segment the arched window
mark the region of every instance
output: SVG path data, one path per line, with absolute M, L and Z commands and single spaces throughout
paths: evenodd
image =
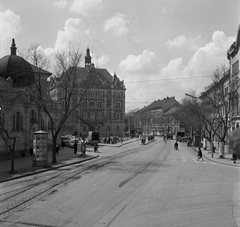
M 37 115 L 35 110 L 31 110 L 31 116 L 30 123 L 37 123 Z
M 23 130 L 23 118 L 21 113 L 20 112 L 16 112 L 13 117 L 13 130 L 20 131 L 18 130 Z

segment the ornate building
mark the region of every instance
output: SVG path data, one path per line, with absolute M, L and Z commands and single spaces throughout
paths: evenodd
M 15 154 L 17 156 L 26 154 L 32 144 L 33 132 L 41 129 L 46 131 L 46 117 L 37 102 L 35 95 L 35 88 L 34 83 L 36 76 L 40 76 L 46 85 L 47 87 L 47 79 L 51 74 L 51 73 L 34 66 L 21 57 L 16 55 L 16 51 L 17 49 L 13 38 L 10 54 L 0 59 L 0 132 L 6 139 L 5 143 L 2 136 L 0 136 L 0 159 L 9 153 L 8 144 L 12 146 L 13 140 L 6 138 L 6 131 L 10 137 L 16 137 Z
M 95 82 L 87 91 L 83 82 L 76 86 L 76 94 L 73 100 L 77 100 L 81 99 L 79 107 L 67 121 L 60 135 L 71 134 L 76 130 L 80 131 L 85 136 L 87 136 L 89 131 L 97 131 L 100 133 L 100 137 L 119 136 L 123 135 L 125 124 L 125 89 L 124 81 L 120 81 L 116 74 L 112 75 L 105 69 L 99 68 L 95 68 L 94 64 L 91 62 L 90 49 L 87 47 L 85 59 L 85 67 L 79 67 L 68 69 L 74 71 L 78 78 Z M 52 98 L 60 103 L 63 101 L 63 92 L 57 84 L 60 79 L 55 77 L 51 79 L 50 83 Z

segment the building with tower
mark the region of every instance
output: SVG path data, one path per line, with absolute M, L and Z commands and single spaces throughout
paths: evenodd
M 74 112 L 73 116 L 68 119 L 60 135 L 71 134 L 76 130 L 82 133 L 82 135 L 87 136 L 89 131 L 99 131 L 100 137 L 123 136 L 125 127 L 125 93 L 126 89 L 123 81 L 121 81 L 116 74 L 112 75 L 105 69 L 101 68 L 95 68 L 94 64 L 91 61 L 90 49 L 87 47 L 84 67 L 75 67 L 68 70 L 73 70 L 79 80 L 89 80 L 94 81 L 94 84 L 86 91 L 84 84 L 80 83 L 76 87 L 75 98 L 72 99 L 78 100 L 81 96 L 81 102 L 78 109 Z M 51 79 L 50 84 L 50 89 L 52 94 L 52 98 L 60 103 L 62 99 L 61 88 L 57 86 L 59 79 L 56 77 Z

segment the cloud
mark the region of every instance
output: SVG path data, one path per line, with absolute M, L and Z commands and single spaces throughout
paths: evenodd
M 123 14 L 117 13 L 116 15 L 109 19 L 110 20 L 105 21 L 104 26 L 104 30 L 105 32 L 112 31 L 115 36 L 119 36 L 124 35 L 130 30 L 127 28 L 127 24 L 129 24 L 129 21 L 128 21 L 124 18 L 127 17 Z
M 11 10 L 7 10 L 3 12 L 0 12 L 0 25 L 1 43 L 0 41 L 1 48 L 0 48 L 2 52 L 1 54 L 4 53 L 8 54 L 10 53 L 9 50 L 11 44 L 11 40 L 12 38 L 16 38 L 19 33 L 20 33 L 22 29 L 21 24 L 21 17 L 17 15 L 12 11 Z
M 146 50 L 144 50 L 141 54 L 137 56 L 133 55 L 128 55 L 126 59 L 121 61 L 119 65 L 119 69 L 124 73 L 129 73 L 144 72 L 151 69 L 155 66 L 156 55 L 154 52 Z
M 168 8 L 162 7 L 160 11 L 162 14 L 171 13 L 172 13 L 172 8 Z
M 55 5 L 59 8 L 63 9 L 68 7 L 68 8 L 71 12 L 78 13 L 85 16 L 94 16 L 96 12 L 97 12 L 102 9 L 103 0 L 75 0 L 71 1 L 63 0 L 59 0 L 55 2 Z
M 66 8 L 69 4 L 67 0 L 59 0 L 54 3 L 57 7 L 62 9 Z
M 199 48 L 201 41 L 201 37 L 199 36 L 187 38 L 187 37 L 183 35 L 180 35 L 176 37 L 172 40 L 170 40 L 165 44 L 171 49 L 183 48 L 187 48 L 191 50 L 197 50 Z
M 101 57 L 97 58 L 97 62 L 96 66 L 100 68 L 104 68 L 104 66 L 109 62 L 109 58 L 110 59 L 108 55 L 102 55 Z
M 186 36 L 182 35 L 175 37 L 174 40 L 170 41 L 167 42 L 168 47 L 171 48 L 179 48 L 183 47 L 186 43 Z
M 215 69 L 225 62 L 225 65 L 228 66 L 228 60 L 226 56 L 227 51 L 236 38 L 234 37 L 227 37 L 223 31 L 215 31 L 212 36 L 212 40 L 204 45 L 203 45 L 196 50 L 188 62 L 184 62 L 182 58 L 177 58 L 170 60 L 168 64 L 160 69 L 159 73 L 151 74 L 150 72 L 146 76 L 147 80 L 154 80 L 154 82 L 144 83 L 128 83 L 126 82 L 139 81 L 139 75 L 133 72 L 134 66 L 131 68 L 131 64 L 139 65 L 136 63 L 140 61 L 141 57 L 135 56 L 129 57 L 122 63 L 122 68 L 124 69 L 133 69 L 131 70 L 125 70 L 126 75 L 124 76 L 127 78 L 125 81 L 127 88 L 127 92 L 128 102 L 141 102 L 145 101 L 150 102 L 157 99 L 161 99 L 168 96 L 175 96 L 178 101 L 184 98 L 185 94 L 195 90 L 198 94 L 205 89 L 204 88 L 212 83 L 211 75 Z M 128 68 L 123 64 L 127 62 L 128 61 Z M 139 91 L 141 91 L 141 96 L 139 92 Z

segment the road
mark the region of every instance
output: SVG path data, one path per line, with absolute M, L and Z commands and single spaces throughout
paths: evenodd
M 8 216 L 1 220 L 0 226 L 4 227 L 8 226 L 23 227 L 28 226 L 61 227 L 72 226 L 95 227 L 134 227 L 149 226 L 153 227 L 166 226 L 223 227 L 238 226 L 239 212 L 240 185 L 239 180 L 240 173 L 239 168 L 218 164 L 207 160 L 197 161 L 195 152 L 184 144 L 179 143 L 179 150 L 173 150 L 173 140 L 166 143 L 159 139 L 147 145 L 141 145 L 139 141 L 120 148 L 100 148 L 100 159 L 83 164 L 65 168 L 22 180 L 4 184 L 5 190 L 11 191 L 10 188 L 23 187 L 38 182 L 34 188 L 35 193 L 53 184 L 51 176 L 59 182 L 64 179 L 62 183 L 49 192 L 39 197 L 22 208 L 13 212 Z M 7 205 L 23 199 L 27 195 L 7 201 Z M 57 176 L 61 172 L 68 173 L 67 177 Z

